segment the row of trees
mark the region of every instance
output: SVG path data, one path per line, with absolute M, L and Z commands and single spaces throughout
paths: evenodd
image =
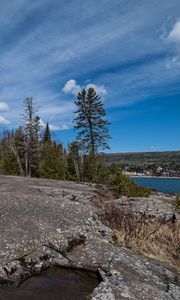
M 131 196 L 148 196 L 150 191 L 143 188 L 139 188 L 127 177 L 122 174 L 122 170 L 117 166 L 108 166 L 104 164 L 99 151 L 109 148 L 108 143 L 109 137 L 108 127 L 109 123 L 105 118 L 105 111 L 100 97 L 92 87 L 87 90 L 82 90 L 77 96 L 75 103 L 77 108 L 75 112 L 74 121 L 74 128 L 77 132 L 77 136 L 76 140 L 71 142 L 66 149 L 61 143 L 52 140 L 51 134 L 48 123 L 43 134 L 40 124 L 40 118 L 37 111 L 32 97 L 26 98 L 23 103 L 24 108 L 22 118 L 23 116 L 22 124 L 17 130 L 10 132 L 8 131 L 4 133 L 0 141 L 0 172 L 4 174 L 13 175 L 30 176 L 55 179 L 98 182 L 104 183 L 110 186 L 118 194 L 125 194 Z
M 77 132 L 77 139 L 69 144 L 66 150 L 61 143 L 52 140 L 48 122 L 43 137 L 39 138 L 42 134 L 42 129 L 40 125 L 40 119 L 33 98 L 29 97 L 24 100 L 23 105 L 22 123 L 18 129 L 11 132 L 5 131 L 0 141 L 0 152 L 1 156 L 0 161 L 0 169 L 1 173 L 25 176 L 35 176 L 59 179 L 70 179 L 81 180 L 86 177 L 84 170 L 88 165 L 96 160 L 96 156 L 99 151 L 109 148 L 107 142 L 110 137 L 108 131 L 108 122 L 104 119 L 105 115 L 105 111 L 100 97 L 92 87 L 87 90 L 83 89 L 78 95 L 75 102 L 77 109 L 75 112 L 74 123 L 74 128 Z

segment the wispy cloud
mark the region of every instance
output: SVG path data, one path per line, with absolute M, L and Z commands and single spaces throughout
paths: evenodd
M 159 151 L 160 149 L 160 147 L 156 145 L 153 145 L 148 148 L 152 151 Z
M 172 57 L 168 58 L 167 64 L 167 68 L 170 68 L 174 66 L 179 67 L 180 67 L 180 21 L 177 21 L 173 26 L 173 27 L 170 31 L 167 37 L 167 41 L 175 45 L 175 54 L 172 55 Z
M 50 130 L 55 131 L 63 130 L 67 130 L 70 128 L 65 124 L 61 125 L 63 126 L 58 126 L 50 124 L 49 126 Z
M 2 116 L 0 116 L 0 125 L 9 125 L 11 122 L 4 117 Z
M 174 25 L 172 29 L 169 33 L 168 37 L 167 38 L 168 40 L 180 45 L 180 21 L 177 21 Z
M 168 60 L 174 60 L 174 65 L 177 65 L 179 55 L 177 51 L 179 36 L 179 0 L 170 1 L 166 0 L 151 1 L 147 0 L 128 1 L 116 0 L 106 1 L 102 0 L 82 1 L 76 0 L 72 1 L 46 0 L 15 0 L 11 3 L 7 1 L 2 1 L 0 15 L 0 99 L 9 106 L 9 110 L 3 112 L 3 117 L 11 121 L 13 127 L 17 125 L 23 98 L 29 95 L 34 96 L 40 109 L 39 113 L 43 120 L 47 120 L 57 128 L 71 127 L 74 106 L 73 102 L 74 97 L 81 88 L 92 86 L 102 95 L 106 97 L 105 108 L 131 105 L 137 102 L 151 98 L 155 95 L 171 93 L 180 75 L 180 68 L 175 68 L 172 73 L 166 68 Z M 162 31 L 162 27 L 169 28 L 166 41 L 160 38 Z M 176 84 L 176 90 L 180 89 Z
M 0 111 L 5 111 L 9 110 L 9 108 L 8 104 L 4 102 L 0 102 Z
M 65 124 L 61 125 L 63 126 L 58 126 L 51 124 L 49 124 L 49 129 L 52 131 L 67 130 L 70 128 Z M 46 123 L 41 119 L 40 120 L 40 125 L 43 129 L 44 128 L 46 127 Z

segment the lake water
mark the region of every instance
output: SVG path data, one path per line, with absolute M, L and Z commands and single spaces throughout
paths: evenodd
M 135 177 L 131 177 L 131 179 L 133 179 L 137 185 L 147 187 L 152 188 L 159 192 L 170 193 L 180 193 L 180 179 L 170 178 L 151 178 Z

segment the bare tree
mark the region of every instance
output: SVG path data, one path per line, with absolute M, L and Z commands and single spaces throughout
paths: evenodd
M 23 120 L 24 118 L 23 125 L 25 153 L 25 175 L 28 176 L 32 176 L 33 171 L 37 165 L 39 157 L 39 152 L 40 148 L 39 141 L 40 121 L 40 119 L 37 115 L 38 110 L 36 109 L 34 104 L 33 97 L 27 97 L 24 101 L 24 109 Z

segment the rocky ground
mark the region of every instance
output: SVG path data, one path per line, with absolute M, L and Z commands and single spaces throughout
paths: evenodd
M 0 243 L 0 284 L 10 284 L 14 282 L 17 284 L 31 275 L 39 272 L 45 268 L 51 266 L 62 266 L 74 268 L 80 268 L 97 272 L 98 271 L 102 279 L 101 283 L 96 287 L 91 297 L 94 300 L 128 299 L 137 300 L 145 299 L 154 300 L 154 299 L 161 300 L 180 299 L 180 287 L 177 272 L 164 264 L 154 260 L 143 257 L 123 247 L 118 246 L 114 240 L 112 230 L 101 223 L 98 216 L 98 208 L 91 204 L 101 198 L 99 191 L 93 186 L 68 182 L 63 182 L 50 180 L 32 179 L 17 177 L 0 176 L 0 232 L 1 236 Z
M 180 221 L 180 212 L 176 211 L 174 203 L 176 196 L 174 196 L 169 194 L 159 193 L 161 192 L 157 193 L 151 193 L 153 194 L 148 197 L 150 198 L 140 197 L 131 197 L 127 198 L 126 196 L 123 196 L 118 199 L 112 199 L 111 198 L 110 203 L 114 202 L 115 203 L 122 205 L 136 213 L 142 213 L 146 212 L 149 216 L 154 217 L 160 220 L 169 221 L 173 220 Z M 107 199 L 106 203 L 109 201 Z

